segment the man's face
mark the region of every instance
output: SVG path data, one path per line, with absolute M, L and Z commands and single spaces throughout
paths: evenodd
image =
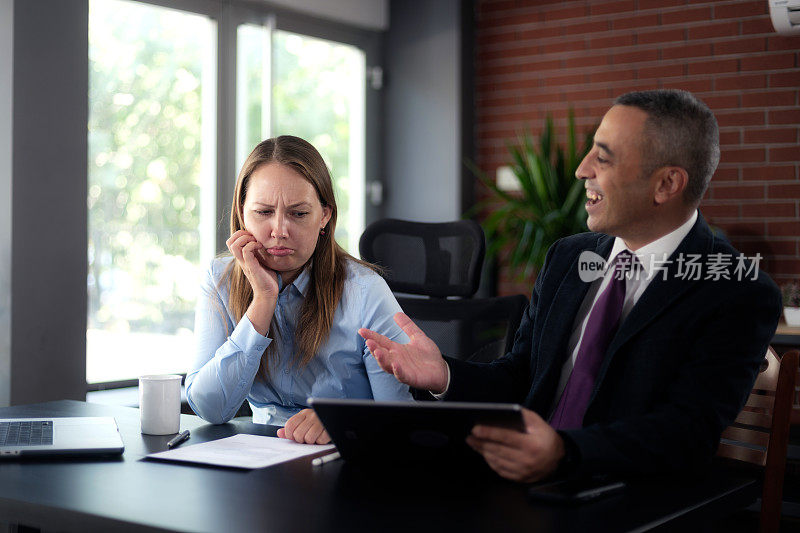
M 590 230 L 621 237 L 632 249 L 644 244 L 640 241 L 647 233 L 648 222 L 654 215 L 654 183 L 647 177 L 642 176 L 642 143 L 645 132 L 646 113 L 636 107 L 615 105 L 605 115 L 595 134 L 593 147 L 583 160 L 576 171 L 576 178 L 585 180 L 587 197 L 586 208 L 588 215 L 588 226 Z

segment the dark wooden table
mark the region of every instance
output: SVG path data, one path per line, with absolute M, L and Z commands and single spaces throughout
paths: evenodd
M 775 334 L 771 343 L 777 352 L 781 355 L 787 351 L 794 349 L 800 349 L 800 327 L 794 326 L 788 326 L 782 319 L 779 323 Z
M 747 505 L 757 497 L 753 480 L 718 469 L 702 477 L 678 483 L 655 482 L 632 485 L 625 493 L 580 506 L 564 507 L 530 503 L 526 497 L 527 487 L 500 479 L 480 464 L 420 469 L 394 467 L 391 456 L 383 464 L 362 464 L 337 461 L 313 468 L 309 457 L 263 469 L 249 471 L 144 460 L 147 453 L 165 450 L 169 436 L 148 436 L 140 434 L 138 409 L 59 401 L 0 409 L 0 417 L 45 416 L 115 416 L 126 447 L 123 457 L 114 459 L 57 459 L 0 463 L 0 523 L 23 525 L 47 531 L 194 531 L 198 532 L 309 531 L 446 531 L 563 532 L 642 531 L 655 528 L 694 525 Z M 192 431 L 188 445 L 242 433 L 274 435 L 277 427 L 241 422 L 213 426 L 194 416 L 182 415 L 181 427 Z

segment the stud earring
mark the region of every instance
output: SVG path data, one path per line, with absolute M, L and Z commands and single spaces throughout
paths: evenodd
M 319 234 L 324 236 L 325 234 L 326 233 L 324 228 L 321 228 Z

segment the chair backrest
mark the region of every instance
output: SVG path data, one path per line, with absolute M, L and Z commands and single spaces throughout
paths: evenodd
M 485 238 L 482 228 L 476 222 L 468 220 L 440 223 L 427 223 L 393 219 L 383 219 L 370 224 L 362 235 L 359 244 L 359 249 L 362 259 L 379 265 L 385 269 L 384 276 L 393 292 L 423 295 L 440 298 L 451 296 L 470 297 L 477 291 L 485 250 Z
M 790 423 L 800 351 L 795 350 L 787 353 L 779 360 L 775 351 L 770 347 L 766 353 L 764 362 L 743 410 L 738 415 L 734 423 L 723 432 L 717 455 L 723 457 L 764 467 L 764 474 L 760 520 L 760 531 L 765 532 L 777 531 L 779 525 Z
M 443 354 L 460 359 L 482 362 L 488 362 L 507 353 L 512 348 L 515 334 L 529 300 L 523 294 L 503 297 L 450 300 L 400 297 L 398 302 L 404 311 L 437 345 Z

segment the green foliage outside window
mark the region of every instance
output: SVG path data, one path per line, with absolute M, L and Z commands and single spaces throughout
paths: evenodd
M 180 328 L 192 328 L 197 281 L 195 266 L 200 261 L 201 89 L 203 34 L 194 36 L 185 29 L 186 15 L 169 12 L 143 14 L 136 5 L 114 2 L 92 2 L 92 21 L 97 21 L 90 29 L 89 58 L 89 225 L 89 328 L 123 331 L 173 333 Z
M 357 59 L 363 61 L 352 47 L 276 30 L 273 42 L 273 130 L 275 135 L 288 134 L 299 136 L 311 142 L 323 156 L 332 173 L 339 214 L 336 238 L 340 245 L 347 249 L 351 239 L 357 240 L 361 235 L 348 236 L 345 221 L 346 214 L 350 208 L 348 189 L 352 178 L 350 164 L 351 124 L 352 96 L 347 88 L 358 74 Z M 356 83 L 363 83 L 363 78 L 359 77 Z

